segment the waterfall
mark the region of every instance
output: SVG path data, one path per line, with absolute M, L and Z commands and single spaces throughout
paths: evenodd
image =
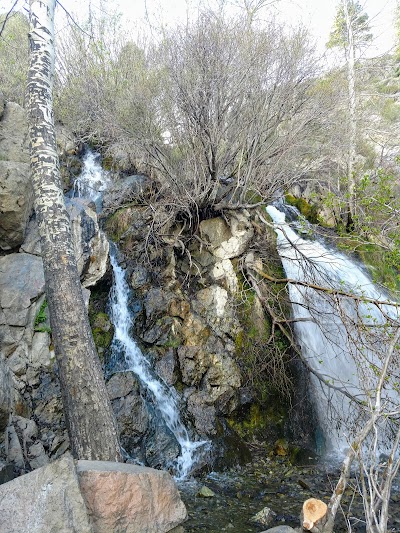
M 92 151 L 88 149 L 85 154 L 83 160 L 83 169 L 79 176 L 75 179 L 72 194 L 73 197 L 85 198 L 94 201 L 98 205 L 101 200 L 102 194 L 108 187 L 111 183 L 109 173 L 102 168 L 100 162 L 100 156 Z
M 114 276 L 114 281 L 110 296 L 111 318 L 114 328 L 114 336 L 112 344 L 113 353 L 124 354 L 125 368 L 120 371 L 132 371 L 137 377 L 146 390 L 150 391 L 153 396 L 158 410 L 166 425 L 178 442 L 181 452 L 176 460 L 175 471 L 175 479 L 183 479 L 188 476 L 202 455 L 208 451 L 209 441 L 191 441 L 188 432 L 181 420 L 179 412 L 179 399 L 175 390 L 164 383 L 156 374 L 130 334 L 132 323 L 132 315 L 129 309 L 129 299 L 130 291 L 123 268 L 117 262 L 115 253 L 110 252 L 110 258 Z M 83 161 L 83 171 L 75 181 L 73 195 L 89 199 L 100 205 L 102 194 L 111 183 L 108 173 L 102 169 L 99 156 L 88 150 Z
M 157 407 L 164 421 L 175 437 L 181 448 L 181 455 L 177 458 L 176 473 L 176 478 L 181 479 L 187 476 L 193 468 L 199 451 L 203 449 L 208 445 L 208 441 L 191 441 L 186 428 L 180 418 L 177 394 L 173 388 L 167 386 L 155 373 L 137 345 L 130 335 L 130 329 L 132 325 L 132 316 L 130 312 L 128 303 L 130 290 L 125 278 L 125 272 L 118 264 L 114 254 L 110 255 L 114 276 L 114 282 L 111 295 L 111 317 L 115 330 L 113 344 L 113 349 L 123 352 L 127 370 L 134 372 L 146 389 L 151 392 L 156 402 Z
M 400 316 L 395 302 L 390 302 L 386 293 L 373 283 L 361 265 L 321 242 L 300 237 L 285 219 L 285 214 L 273 206 L 268 206 L 267 211 L 274 223 L 278 249 L 287 278 L 295 281 L 288 284 L 293 313 L 295 335 L 303 357 L 311 371 L 311 393 L 325 441 L 325 452 L 342 454 L 349 445 L 349 441 L 366 419 L 363 408 L 367 406 L 378 380 L 380 370 L 395 323 Z M 398 391 L 399 369 L 397 362 L 392 368 L 384 390 L 384 402 L 399 405 Z M 380 450 L 385 451 L 384 437 Z M 314 287 L 300 285 L 295 282 L 305 283 Z M 317 290 L 318 286 L 327 290 Z

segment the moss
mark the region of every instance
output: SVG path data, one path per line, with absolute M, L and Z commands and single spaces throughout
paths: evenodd
M 318 215 L 318 208 L 316 205 L 308 203 L 305 199 L 296 197 L 290 194 L 286 194 L 285 199 L 288 204 L 297 208 L 302 215 L 311 223 L 316 224 L 320 222 Z
M 284 421 L 286 417 L 286 413 L 284 408 L 280 407 L 277 408 L 276 404 L 272 405 L 271 401 L 271 407 L 266 407 L 256 403 L 251 404 L 249 408 L 243 412 L 228 418 L 228 423 L 243 439 L 250 440 L 255 437 L 263 435 L 265 431 L 272 428 L 279 433 L 283 433 Z
M 129 228 L 131 224 L 132 218 L 132 211 L 130 207 L 125 207 L 118 210 L 109 217 L 106 222 L 105 227 L 107 233 L 113 241 L 118 242 L 122 236 Z
M 107 156 L 102 158 L 102 166 L 104 169 L 104 170 L 108 171 L 112 170 L 114 165 L 113 160 L 111 156 Z
M 95 344 L 96 348 L 100 358 L 103 358 L 105 352 L 110 346 L 112 342 L 114 334 L 114 328 L 110 321 L 109 317 L 106 313 L 102 312 L 96 313 L 89 313 L 89 317 L 91 325 L 93 337 Z
M 171 331 L 170 333 L 167 342 L 166 342 L 162 345 L 167 348 L 177 348 L 181 346 L 182 344 L 182 340 L 179 336 L 174 334 Z

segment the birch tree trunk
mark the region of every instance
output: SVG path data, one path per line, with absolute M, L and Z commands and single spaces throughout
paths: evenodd
M 355 186 L 354 167 L 356 135 L 356 101 L 355 78 L 355 46 L 354 39 L 353 22 L 350 17 L 348 1 L 344 1 L 344 12 L 348 36 L 347 65 L 348 88 L 349 106 L 349 141 L 348 164 L 347 174 L 348 186 L 348 219 L 347 223 L 349 226 L 353 223 L 356 208 L 355 201 Z
M 27 92 L 29 120 L 31 171 L 35 200 L 35 209 L 39 227 L 46 284 L 46 290 L 53 338 L 58 365 L 65 417 L 73 455 L 78 459 L 120 461 L 120 450 L 116 424 L 102 374 L 101 368 L 94 344 L 84 302 L 73 248 L 69 218 L 65 206 L 60 177 L 52 109 L 52 94 L 54 71 L 54 22 L 55 0 L 30 0 L 30 60 Z

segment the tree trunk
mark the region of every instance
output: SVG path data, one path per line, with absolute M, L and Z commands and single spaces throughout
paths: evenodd
M 353 22 L 351 19 L 349 11 L 348 0 L 344 1 L 344 10 L 348 35 L 347 66 L 348 87 L 349 107 L 349 142 L 348 165 L 347 173 L 348 189 L 348 200 L 347 227 L 351 229 L 354 219 L 356 207 L 355 198 L 355 187 L 356 185 L 354 173 L 354 169 L 356 134 L 356 101 L 355 78 L 355 48 L 353 28 Z
M 54 72 L 54 20 L 55 0 L 30 0 L 30 61 L 28 79 L 28 101 L 31 167 L 31 173 L 35 199 L 35 209 L 40 231 L 47 297 L 53 339 L 58 366 L 65 417 L 73 455 L 78 459 L 120 461 L 120 450 L 116 424 L 102 374 L 101 368 L 94 344 L 82 293 L 73 247 L 69 218 L 65 206 L 60 177 L 52 108 L 52 92 Z

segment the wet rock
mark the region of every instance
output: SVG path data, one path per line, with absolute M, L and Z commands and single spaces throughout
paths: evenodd
M 289 451 L 289 444 L 287 440 L 285 439 L 278 439 L 275 443 L 274 449 L 274 453 L 279 456 L 283 457 L 288 455 Z
M 144 301 L 144 307 L 146 315 L 146 320 L 154 320 L 157 318 L 161 317 L 164 313 L 168 313 L 171 301 L 175 299 L 175 297 L 173 293 L 164 290 L 160 288 L 151 288 L 146 294 Z
M 108 533 L 112 531 L 123 531 L 127 533 L 166 533 L 184 521 L 187 516 L 186 509 L 180 497 L 174 481 L 167 472 L 126 464 L 95 461 L 78 461 L 77 468 L 80 486 L 93 526 L 96 533 Z
M 151 416 L 149 430 L 143 443 L 145 460 L 148 465 L 154 468 L 163 468 L 172 466 L 180 453 L 180 449 L 179 445 L 171 431 L 168 428 L 158 413 L 153 412 Z
M 9 416 L 13 409 L 14 403 L 14 389 L 11 374 L 9 368 L 5 362 L 1 357 L 0 359 L 0 431 L 4 430 L 8 423 Z
M 117 421 L 121 444 L 128 454 L 132 454 L 140 441 L 148 429 L 149 419 L 149 415 L 145 403 L 140 395 L 139 384 L 132 372 L 122 372 L 113 375 L 107 383 L 107 387 Z
M 187 401 L 187 410 L 194 418 L 195 428 L 200 435 L 216 435 L 217 431 L 216 424 L 216 407 L 210 404 L 209 395 L 203 391 L 195 392 L 190 395 Z
M 161 359 L 157 361 L 155 366 L 157 374 L 159 375 L 168 386 L 174 385 L 177 379 L 175 371 L 176 364 L 176 360 L 175 353 L 173 349 L 169 349 Z
M 78 270 L 80 274 L 83 287 L 89 287 L 93 285 L 102 278 L 107 269 L 109 246 L 107 238 L 99 228 L 97 216 L 94 206 L 91 202 L 78 198 L 67 201 L 67 208 L 70 216 L 72 233 L 77 261 Z
M 250 518 L 250 522 L 256 523 L 261 525 L 262 526 L 267 526 L 273 521 L 277 514 L 268 507 L 265 507 L 255 515 L 254 516 Z
M 81 533 L 93 533 L 87 514 L 86 507 L 80 491 L 74 463 L 71 457 L 65 457 L 44 467 L 22 476 L 0 486 L 0 531 L 11 533 L 29 532 L 34 533 L 48 532 L 67 533 L 74 531 Z
M 149 279 L 149 273 L 147 269 L 142 266 L 138 265 L 140 266 L 136 266 L 132 272 L 131 276 L 130 281 L 131 286 L 134 290 L 142 287 L 148 283 Z
M 211 489 L 204 485 L 200 489 L 197 493 L 197 496 L 203 498 L 211 498 L 215 497 L 215 494 Z

